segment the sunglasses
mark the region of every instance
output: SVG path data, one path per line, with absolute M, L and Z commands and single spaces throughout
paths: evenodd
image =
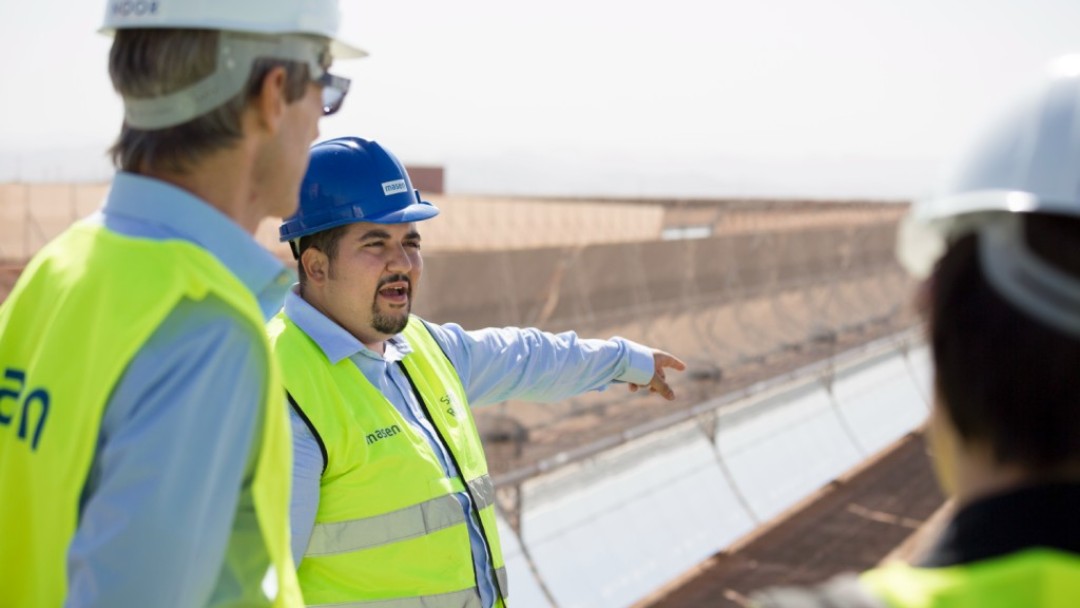
M 339 110 L 348 92 L 351 81 L 347 78 L 334 75 L 324 71 L 322 75 L 313 81 L 322 87 L 322 102 L 323 116 L 328 116 L 334 114 Z

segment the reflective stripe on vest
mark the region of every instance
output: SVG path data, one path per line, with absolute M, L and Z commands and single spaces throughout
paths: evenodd
M 876 597 L 880 598 L 892 608 L 965 608 L 975 606 L 982 608 L 1001 608 L 1022 606 L 1026 608 L 1075 608 L 1080 600 L 1080 556 L 1050 549 L 1035 548 L 1004 556 L 963 565 L 935 568 L 918 568 L 897 564 L 868 571 L 860 575 L 860 583 Z
M 489 475 L 485 474 L 468 482 L 467 485 L 476 507 L 479 510 L 495 505 L 495 489 L 492 481 Z
M 328 555 L 364 549 L 428 534 L 454 525 L 466 523 L 465 514 L 460 503 L 451 495 L 444 495 L 425 502 L 381 515 L 332 523 L 315 524 L 305 556 Z M 494 504 L 494 487 L 488 475 L 469 482 L 470 494 L 478 497 L 477 509 L 483 509 Z
M 505 598 L 506 578 L 494 515 L 494 489 L 487 471 L 483 451 L 460 379 L 420 319 L 413 317 L 403 335 L 413 350 L 401 363 L 428 418 L 442 439 L 462 476 L 450 479 L 426 437 L 400 414 L 348 357 L 332 365 L 317 345 L 281 312 L 267 328 L 287 389 L 325 445 L 327 461 L 322 477 L 314 531 L 298 573 L 306 601 L 314 605 L 434 606 L 436 601 L 450 601 L 453 606 L 470 605 L 460 599 L 473 597 L 479 602 L 466 514 L 455 495 L 466 492 L 472 499 L 496 571 L 497 595 Z
M 0 588 L 0 606 L 59 606 L 66 596 L 66 554 L 78 520 L 79 500 L 94 456 L 102 416 L 109 396 L 132 359 L 182 298 L 199 301 L 213 294 L 251 323 L 253 341 L 259 339 L 268 356 L 269 344 L 261 340 L 263 319 L 255 298 L 227 268 L 205 250 L 184 241 L 126 237 L 90 223 L 78 223 L 43 248 L 26 268 L 10 296 L 0 307 L 0 418 L 21 397 L 21 422 L 0 429 L 0 496 L 19 499 L 0 501 L 0 571 L 7 573 Z M 296 606 L 302 602 L 288 545 L 288 490 L 291 468 L 288 419 L 271 357 L 267 356 L 268 368 L 252 497 L 258 530 L 277 576 L 276 606 Z M 44 406 L 33 432 L 23 432 L 29 404 Z M 248 563 L 261 556 L 244 555 Z
M 399 599 L 362 601 L 326 604 L 309 604 L 308 608 L 432 608 L 482 608 L 481 599 L 475 588 L 456 592 Z
M 326 604 L 309 604 L 307 608 L 348 608 L 352 607 L 375 608 L 481 608 L 481 599 L 475 589 L 461 591 L 442 594 L 391 600 L 379 600 Z M 496 570 L 496 575 L 502 588 L 506 589 L 507 582 L 506 569 L 500 568 Z
M 505 597 L 509 597 L 510 593 L 508 578 L 505 566 L 495 569 L 496 580 L 500 588 L 505 595 Z

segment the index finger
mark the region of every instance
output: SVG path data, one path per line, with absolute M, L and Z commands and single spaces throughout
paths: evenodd
M 655 355 L 658 366 L 663 367 L 667 367 L 682 371 L 686 370 L 686 364 L 680 359 L 664 351 L 656 350 Z

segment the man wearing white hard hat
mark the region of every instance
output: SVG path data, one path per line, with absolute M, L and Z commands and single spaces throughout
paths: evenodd
M 1057 61 L 1043 88 L 1026 99 L 979 144 L 940 196 L 915 206 L 902 229 L 899 242 L 900 259 L 916 277 L 926 279 L 920 298 L 934 362 L 934 404 L 928 431 L 932 457 L 941 487 L 955 500 L 956 511 L 937 540 L 915 565 L 892 564 L 852 577 L 842 577 L 815 589 L 778 589 L 758 596 L 756 607 L 921 608 L 981 607 L 1069 608 L 1080 604 L 1080 326 L 1080 56 Z
M 320 117 L 338 110 L 349 82 L 328 72 L 332 59 L 364 54 L 338 38 L 338 0 L 108 0 L 102 31 L 115 37 L 108 62 L 113 85 L 124 101 L 124 123 L 111 153 L 118 170 L 102 209 L 53 240 L 28 264 L 0 314 L 0 606 L 111 606 L 298 605 L 302 603 L 289 550 L 287 515 L 291 458 L 286 411 L 262 323 L 279 308 L 292 275 L 252 237 L 262 218 L 292 214 Z

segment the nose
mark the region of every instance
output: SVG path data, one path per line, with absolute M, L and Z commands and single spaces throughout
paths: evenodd
M 387 270 L 396 273 L 408 273 L 413 267 L 413 263 L 410 257 L 409 253 L 403 245 L 392 248 L 391 253 L 387 262 Z

